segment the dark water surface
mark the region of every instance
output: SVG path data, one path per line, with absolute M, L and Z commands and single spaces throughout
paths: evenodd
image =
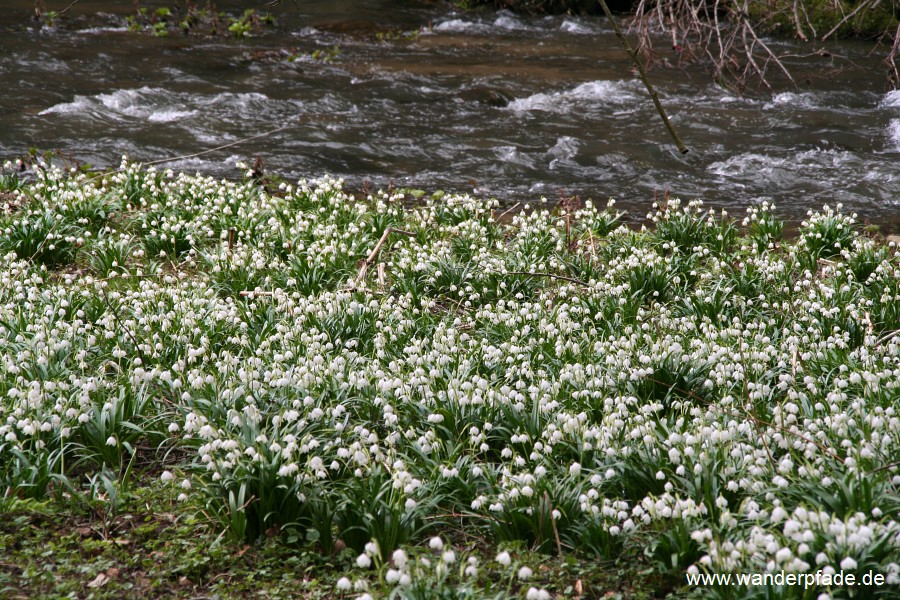
M 739 97 L 712 84 L 703 70 L 657 69 L 650 73 L 677 129 L 692 152 L 679 156 L 605 19 L 583 17 L 526 17 L 503 13 L 464 14 L 440 2 L 319 0 L 284 1 L 274 9 L 277 24 L 247 39 L 149 35 L 127 31 L 125 17 L 134 11 L 132 2 L 81 1 L 71 8 L 56 28 L 37 28 L 31 18 L 32 0 L 12 0 L 0 13 L 0 159 L 16 158 L 30 147 L 59 150 L 98 166 L 117 166 L 123 153 L 136 160 L 152 160 L 194 153 L 284 126 L 283 131 L 220 151 L 168 164 L 174 169 L 236 177 L 235 162 L 261 156 L 270 170 L 294 179 L 328 174 L 345 178 L 349 188 L 397 186 L 465 192 L 495 197 L 508 204 L 575 194 L 600 200 L 612 197 L 634 214 L 643 215 L 657 193 L 702 200 L 740 216 L 751 203 L 774 201 L 783 215 L 798 220 L 811 208 L 838 202 L 892 231 L 900 228 L 900 92 L 886 92 L 881 56 L 868 45 L 844 44 L 828 47 L 829 55 L 796 60 L 793 69 L 800 86 Z M 312 52 L 338 46 L 339 54 L 329 62 L 312 58 Z M 62 10 L 69 2 L 46 0 L 49 9 Z M 222 11 L 253 3 L 218 2 Z M 142 2 L 152 10 L 166 2 Z

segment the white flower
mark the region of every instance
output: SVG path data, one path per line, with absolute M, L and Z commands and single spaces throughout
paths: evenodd
M 455 552 L 452 550 L 448 550 L 443 553 L 442 558 L 443 561 L 448 564 L 455 562 L 456 558 Z
M 165 469 L 160 476 L 160 480 L 165 483 L 169 483 L 168 482 L 173 480 L 174 476 L 170 471 L 166 470 Z
M 185 479 L 181 482 L 180 487 L 185 490 L 190 490 L 192 486 L 190 480 L 186 479 Z
M 532 577 L 533 573 L 532 569 L 526 566 L 522 566 L 518 571 L 517 575 L 518 579 L 522 580 L 526 580 Z
M 340 591 L 349 591 L 352 586 L 350 579 L 346 577 L 341 577 L 336 584 L 336 589 Z
M 361 568 L 369 568 L 372 563 L 371 559 L 368 555 L 364 553 L 359 555 L 356 560 L 356 564 Z
M 106 441 L 106 445 L 111 446 L 116 446 L 118 442 L 115 436 L 110 436 Z
M 576 462 L 570 465 L 569 470 L 570 475 L 574 476 L 578 476 L 581 472 L 582 468 L 580 464 Z
M 856 561 L 850 557 L 846 557 L 841 561 L 840 565 L 843 570 L 855 570 L 858 566 Z
M 398 568 L 403 569 L 407 565 L 408 561 L 408 555 L 402 549 L 398 549 L 393 552 L 392 557 L 393 562 Z
M 496 561 L 503 566 L 509 566 L 511 563 L 511 557 L 509 553 L 504 551 L 498 554 L 496 558 Z
M 429 542 L 429 547 L 434 550 L 441 551 L 444 546 L 443 540 L 439 537 L 435 536 L 435 537 L 431 538 Z

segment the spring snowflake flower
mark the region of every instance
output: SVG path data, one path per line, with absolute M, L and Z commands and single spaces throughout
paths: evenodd
M 448 550 L 443 553 L 442 558 L 443 561 L 448 564 L 455 562 L 456 558 L 456 553 L 452 550 Z
M 110 436 L 106 441 L 106 445 L 111 446 L 116 446 L 118 442 L 115 436 Z
M 356 560 L 356 564 L 361 568 L 369 568 L 372 563 L 371 559 L 368 555 L 364 553 L 359 555 Z
M 429 542 L 429 547 L 434 550 L 441 551 L 444 546 L 443 540 L 439 537 L 435 536 L 435 537 L 431 538 Z
M 165 469 L 160 476 L 160 480 L 164 483 L 168 483 L 174 479 L 174 475 L 169 471 Z
M 518 579 L 523 580 L 527 580 L 531 578 L 533 574 L 533 570 L 526 566 L 522 566 L 518 571 L 517 575 Z
M 496 558 L 496 561 L 503 566 L 509 566 L 511 563 L 511 555 L 505 551 L 498 554 Z
M 342 592 L 351 590 L 352 586 L 350 579 L 346 577 L 341 577 L 336 584 L 336 589 Z
M 840 564 L 841 568 L 846 571 L 854 570 L 858 567 L 857 561 L 850 557 L 845 557 Z
M 549 592 L 542 588 L 541 589 L 530 587 L 526 594 L 526 600 L 550 600 L 551 596 Z
M 393 562 L 398 568 L 403 569 L 408 563 L 408 555 L 402 549 L 398 549 L 393 552 L 392 557 Z

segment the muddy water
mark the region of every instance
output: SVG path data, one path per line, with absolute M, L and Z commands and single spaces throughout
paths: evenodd
M 511 204 L 575 194 L 600 200 L 612 197 L 636 215 L 644 214 L 657 193 L 702 200 L 740 215 L 752 203 L 774 200 L 783 215 L 799 220 L 808 208 L 840 202 L 891 231 L 900 227 L 900 92 L 886 92 L 880 58 L 866 45 L 829 46 L 827 54 L 793 61 L 798 85 L 739 97 L 712 84 L 702 69 L 657 69 L 651 73 L 673 122 L 692 151 L 685 157 L 676 152 L 605 19 L 582 17 L 525 17 L 504 13 L 465 14 L 437 1 L 320 0 L 286 1 L 274 8 L 277 24 L 247 39 L 149 35 L 127 31 L 126 16 L 134 10 L 131 2 L 79 1 L 52 27 L 38 27 L 30 17 L 33 1 L 11 0 L 0 13 L 0 159 L 14 158 L 32 147 L 62 150 L 72 158 L 100 166 L 116 166 L 123 154 L 141 161 L 188 155 L 283 127 L 279 132 L 222 150 L 170 163 L 171 168 L 234 177 L 234 162 L 261 156 L 269 169 L 292 179 L 329 174 L 345 178 L 350 188 L 394 186 L 469 192 Z M 330 62 L 312 57 L 314 51 L 339 50 Z M 70 2 L 46 0 L 47 8 L 60 10 Z M 218 2 L 220 10 L 236 9 L 240 3 Z M 151 11 L 165 2 L 143 2 Z

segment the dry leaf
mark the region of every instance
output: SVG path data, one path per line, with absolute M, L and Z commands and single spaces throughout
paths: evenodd
M 86 585 L 90 588 L 97 588 L 107 583 L 110 579 L 106 574 L 101 572 L 89 583 Z

